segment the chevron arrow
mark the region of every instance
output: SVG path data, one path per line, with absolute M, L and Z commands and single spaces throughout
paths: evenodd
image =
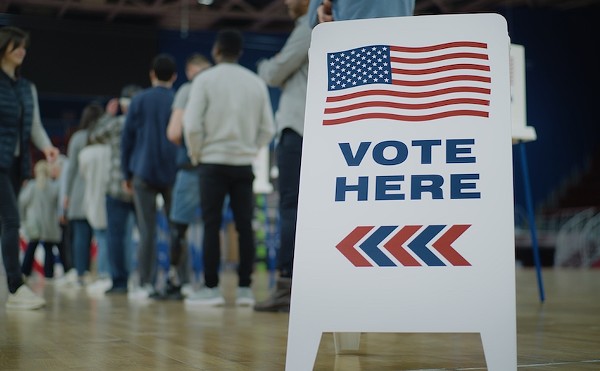
M 467 230 L 471 225 L 454 225 L 449 228 L 449 230 L 445 233 L 435 242 L 432 245 L 438 252 L 454 266 L 470 266 L 471 264 L 465 259 L 455 250 L 452 248 L 451 244 Z
M 403 247 L 407 240 L 415 234 L 422 226 L 405 226 L 387 242 L 384 246 L 402 265 L 407 266 L 422 266 L 408 251 L 406 251 Z
M 426 265 L 431 266 L 445 266 L 444 262 L 442 261 L 434 254 L 428 249 L 426 245 L 446 226 L 443 225 L 433 225 L 426 227 L 424 231 L 417 235 L 408 245 L 408 246 L 420 259 L 424 261 Z
M 391 260 L 379 249 L 378 245 L 392 232 L 398 227 L 396 226 L 381 226 L 366 239 L 359 247 L 379 266 L 396 266 L 396 264 Z
M 368 233 L 375 227 L 372 226 L 358 226 L 347 236 L 339 243 L 335 246 L 354 266 L 359 267 L 368 267 L 373 265 L 366 259 L 355 249 L 355 245 Z

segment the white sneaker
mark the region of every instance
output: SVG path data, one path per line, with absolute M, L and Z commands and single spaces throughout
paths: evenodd
M 133 300 L 147 300 L 156 294 L 156 292 L 152 285 L 148 284 L 143 285 L 145 286 L 138 287 L 133 289 L 128 292 L 128 299 Z
M 187 297 L 193 294 L 194 292 L 194 288 L 191 283 L 187 283 L 181 286 L 181 294 L 185 297 Z
M 255 304 L 255 300 L 253 294 L 253 293 L 250 287 L 238 287 L 237 290 L 236 305 L 241 306 L 252 306 Z
M 225 304 L 225 300 L 221 293 L 220 289 L 217 287 L 211 288 L 205 287 L 190 294 L 184 301 L 186 305 L 195 306 L 221 306 Z
M 61 286 L 77 286 L 78 278 L 77 271 L 73 268 L 67 272 L 67 273 L 56 279 L 56 285 Z
M 29 310 L 38 309 L 46 305 L 45 299 L 35 294 L 27 285 L 23 284 L 18 289 L 13 295 L 9 293 L 8 298 L 6 305 L 7 309 L 14 309 Z
M 90 294 L 103 294 L 109 289 L 112 287 L 112 279 L 108 278 L 100 278 L 86 287 L 86 291 Z

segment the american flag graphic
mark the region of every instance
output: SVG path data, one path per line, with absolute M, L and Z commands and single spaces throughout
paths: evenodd
M 327 54 L 328 72 L 328 89 L 324 115 L 323 125 L 338 125 L 368 119 L 381 119 L 411 122 L 420 122 L 459 116 L 488 117 L 491 77 L 486 43 L 467 41 L 457 41 L 442 44 L 414 47 L 403 46 L 373 45 Z

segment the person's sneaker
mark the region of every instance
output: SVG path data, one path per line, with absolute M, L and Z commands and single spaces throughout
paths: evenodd
M 106 295 L 110 295 L 127 294 L 128 290 L 128 288 L 126 287 L 112 286 L 112 287 L 108 289 L 105 293 Z
M 149 284 L 145 284 L 144 286 L 138 287 L 128 292 L 128 299 L 135 300 L 146 300 L 154 297 L 157 295 L 156 291 L 153 287 L 153 286 Z
M 91 295 L 98 294 L 104 294 L 108 289 L 112 287 L 112 279 L 108 278 L 100 278 L 86 287 L 86 290 L 88 294 L 93 294 Z
M 167 280 L 166 287 L 163 293 L 160 293 L 156 298 L 156 299 L 161 300 L 183 300 L 183 296 L 181 292 L 181 286 L 172 284 L 170 280 Z
M 41 297 L 35 294 L 27 285 L 23 284 L 18 289 L 13 295 L 9 293 L 7 302 L 6 303 L 6 308 L 10 309 L 31 310 L 38 309 L 46 305 L 46 301 Z
M 221 293 L 220 289 L 217 287 L 211 288 L 205 287 L 188 296 L 184 301 L 186 305 L 193 306 L 220 306 L 225 304 L 225 300 Z
M 181 289 L 181 293 L 184 297 L 188 297 L 188 296 L 193 294 L 194 292 L 194 288 L 192 284 L 190 283 L 186 283 L 182 285 Z
M 76 287 L 78 282 L 78 276 L 76 270 L 72 268 L 62 276 L 58 278 L 57 278 L 55 282 L 57 286 L 69 286 Z
M 255 304 L 255 300 L 253 294 L 253 293 L 250 287 L 238 287 L 237 290 L 236 305 L 241 306 L 252 306 Z
M 290 312 L 291 288 L 291 278 L 284 278 L 282 277 L 277 280 L 275 289 L 266 300 L 259 302 L 254 305 L 254 310 L 261 312 Z

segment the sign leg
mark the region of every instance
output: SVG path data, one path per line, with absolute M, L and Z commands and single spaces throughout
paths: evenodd
M 291 325 L 288 338 L 286 361 L 285 371 L 304 371 L 313 369 L 322 333 L 311 329 L 302 329 L 297 327 L 294 329 Z
M 516 337 L 516 331 L 514 328 L 514 324 L 506 324 L 506 326 L 496 326 L 485 331 L 481 332 L 481 337 L 488 371 L 517 371 Z
M 336 354 L 351 352 L 355 352 L 359 350 L 360 343 L 360 339 L 361 333 L 334 333 L 334 340 L 335 350 Z

